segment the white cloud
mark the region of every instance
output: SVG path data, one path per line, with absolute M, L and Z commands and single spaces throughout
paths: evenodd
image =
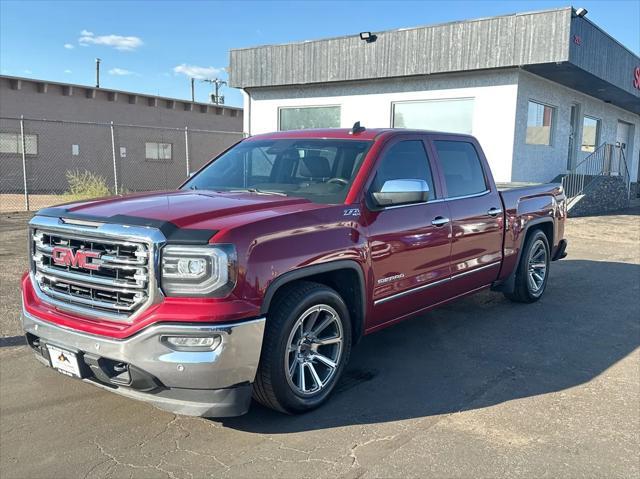
M 135 72 L 127 70 L 122 68 L 116 68 L 109 69 L 108 73 L 112 75 L 120 76 L 137 75 Z
M 67 43 L 65 43 L 64 46 L 65 49 L 73 49 L 75 48 L 73 44 Z
M 71 74 L 72 72 L 73 71 L 69 69 L 65 69 L 64 72 L 66 74 Z
M 143 45 L 143 42 L 141 38 L 134 36 L 124 36 L 111 34 L 107 35 L 96 35 L 92 32 L 83 29 L 80 34 L 81 35 L 78 41 L 81 46 L 98 45 L 102 45 L 112 47 L 118 50 L 125 51 L 131 51 L 136 49 Z
M 174 73 L 181 74 L 198 79 L 212 78 L 224 72 L 224 68 L 206 67 L 185 64 L 183 63 L 173 68 Z
M 26 74 L 31 74 L 33 73 L 32 70 L 28 69 L 25 69 L 24 72 Z

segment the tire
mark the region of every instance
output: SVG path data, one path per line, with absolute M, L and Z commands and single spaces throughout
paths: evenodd
M 293 284 L 278 294 L 268 313 L 260 361 L 253 390 L 254 399 L 265 406 L 287 414 L 301 413 L 318 407 L 326 401 L 339 380 L 349 359 L 351 348 L 351 325 L 348 309 L 344 301 L 335 290 L 317 283 L 301 281 Z M 325 322 L 329 324 L 320 330 Z M 329 363 L 336 364 L 333 369 Z
M 515 302 L 528 303 L 532 303 L 539 300 L 544 294 L 548 280 L 550 263 L 550 249 L 546 235 L 540 230 L 534 230 L 526 239 L 525 245 L 517 267 L 515 280 L 514 291 L 509 293 L 504 293 L 507 298 Z

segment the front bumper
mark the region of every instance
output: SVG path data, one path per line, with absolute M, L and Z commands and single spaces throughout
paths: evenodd
M 50 344 L 76 353 L 83 373 L 83 379 L 122 395 L 149 402 L 160 408 L 179 414 L 210 417 L 236 416 L 247 412 L 251 398 L 251 385 L 254 381 L 260 356 L 265 323 L 265 318 L 251 320 L 228 324 L 182 324 L 156 323 L 125 339 L 120 340 L 91 335 L 43 321 L 25 311 L 23 307 L 21 320 L 28 342 L 35 351 L 38 359 L 46 365 L 50 365 L 47 349 L 43 344 Z M 204 336 L 218 335 L 222 340 L 215 350 L 200 351 L 175 350 L 161 339 L 167 336 Z

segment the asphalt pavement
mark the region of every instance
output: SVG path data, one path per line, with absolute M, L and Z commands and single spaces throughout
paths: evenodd
M 513 304 L 497 293 L 483 292 L 367 337 L 354 351 L 347 373 L 327 406 L 302 416 L 284 416 L 254 404 L 247 416 L 222 421 L 176 416 L 61 375 L 39 364 L 22 341 L 18 320 L 20 272 L 26 268 L 26 215 L 2 216 L 0 223 L 0 476 L 4 478 L 189 478 L 212 477 L 348 478 L 499 477 L 640 477 L 640 209 L 630 209 L 614 215 L 568 220 L 569 257 L 552 265 L 549 287 L 542 301 L 531 305 Z

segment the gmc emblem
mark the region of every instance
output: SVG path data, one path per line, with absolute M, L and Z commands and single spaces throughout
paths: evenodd
M 89 261 L 92 257 L 98 259 L 101 255 L 98 251 L 84 250 L 80 249 L 75 252 L 69 247 L 63 247 L 57 246 L 52 249 L 52 260 L 56 265 L 69 267 L 82 268 L 95 271 L 100 269 L 100 265 L 101 264 Z

